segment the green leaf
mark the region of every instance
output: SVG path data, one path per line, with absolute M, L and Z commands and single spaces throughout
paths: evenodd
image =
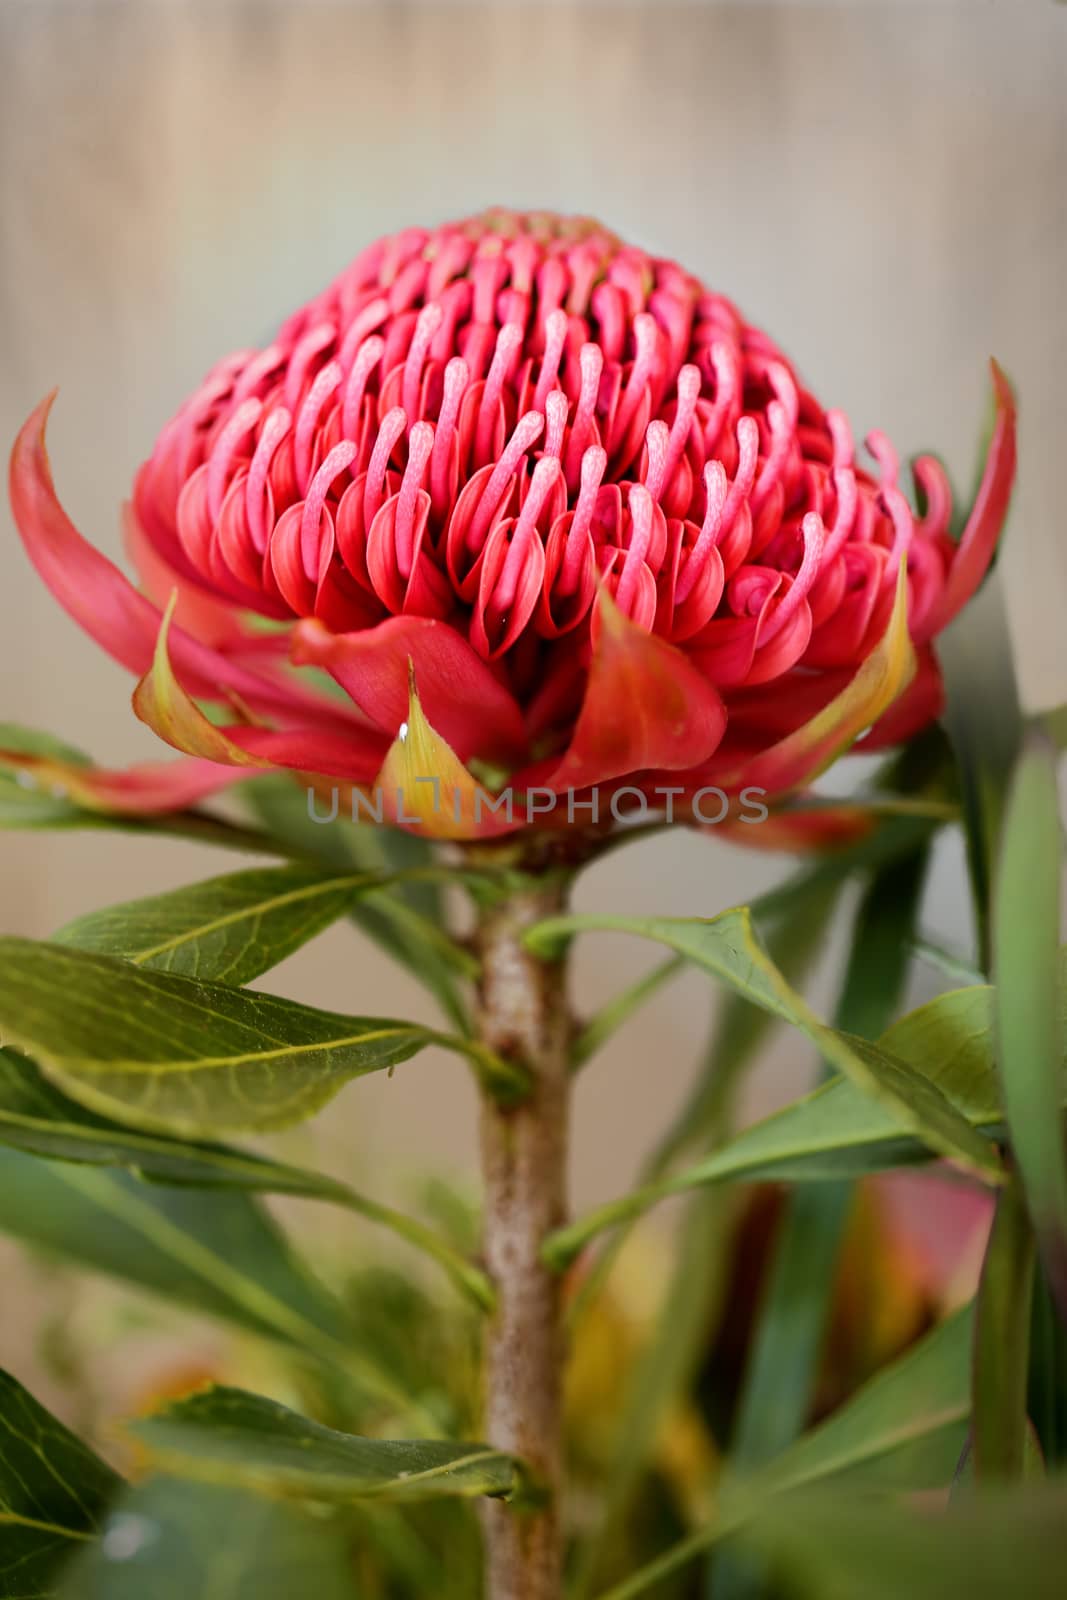
M 1030 1337 L 1030 1363 L 1027 1410 L 1034 1427 L 1043 1457 L 1051 1470 L 1060 1470 L 1067 1461 L 1067 1326 L 1059 1318 L 1039 1262 L 1035 1272 Z
M 1044 729 L 1047 735 L 1059 750 L 1067 750 L 1067 704 L 1062 704 L 1040 714 L 1036 720 Z
M 188 1134 L 238 1128 L 276 1128 L 313 1114 L 351 1078 L 392 1067 L 431 1042 L 447 1042 L 427 1028 L 392 1020 L 349 1016 L 318 1010 L 276 997 L 132 967 L 129 963 L 59 945 L 0 938 L 0 1037 L 26 1052 L 70 1096 L 91 1109 L 150 1127 Z
M 42 788 L 26 774 L 5 763 L 0 753 L 0 827 L 33 828 L 77 824 L 84 814 L 83 809 L 61 792 Z M 43 732 L 11 724 L 0 724 L 0 752 L 43 757 L 78 766 L 89 766 L 89 758 L 80 751 Z
M 101 1523 L 105 1508 L 122 1486 L 122 1479 L 38 1403 L 11 1375 L 0 1369 L 0 1600 L 42 1600 L 55 1592 L 56 1575 L 74 1549 L 93 1537 Z
M 732 1115 L 734 1100 L 743 1075 L 774 1028 L 782 1026 L 782 1018 L 753 1004 L 739 991 L 730 989 L 721 999 L 702 1071 L 692 1093 L 659 1144 L 648 1177 L 659 1175 L 693 1142 L 719 1143 Z M 786 902 L 773 911 L 763 912 L 759 901 L 751 909 L 758 926 L 765 929 L 765 946 L 776 967 L 793 987 L 801 983 L 821 950 L 845 881 L 826 878 L 815 868 L 805 893 L 797 886 Z
M 960 1499 L 940 1514 L 892 1501 L 808 1492 L 772 1502 L 755 1516 L 743 1535 L 767 1555 L 787 1593 L 801 1600 L 889 1600 L 945 1600 L 956 1596 L 972 1600 L 1003 1600 L 1006 1595 L 1025 1594 L 1027 1600 L 1061 1600 L 1064 1581 L 1063 1529 L 1067 1518 L 1067 1487 L 1062 1480 L 983 1492 Z
M 423 1408 L 385 1373 L 380 1364 L 353 1346 L 352 1324 L 343 1306 L 306 1271 L 267 1212 L 249 1194 L 147 1185 L 126 1173 L 65 1163 L 51 1163 L 0 1146 L 0 1231 L 85 1270 L 95 1271 L 200 1312 L 204 1312 L 312 1356 L 351 1381 L 391 1415 L 425 1431 L 435 1431 Z
M 847 1078 L 836 1077 L 742 1132 L 703 1163 L 677 1175 L 677 1181 L 710 1182 L 733 1178 L 818 1181 L 844 1176 L 857 1176 L 929 1161 L 934 1155 L 895 1111 L 861 1093 Z M 992 1059 L 990 988 L 982 986 L 942 994 L 895 1024 L 879 1041 L 882 1049 L 929 1079 L 971 1126 L 992 1129 L 1002 1122 Z
M 865 1094 L 853 1081 L 840 1076 L 746 1129 L 697 1163 L 609 1202 L 548 1237 L 545 1256 L 557 1269 L 568 1265 L 594 1235 L 642 1213 L 666 1197 L 708 1184 L 741 1179 L 820 1182 L 925 1162 L 935 1158 L 929 1144 L 915 1133 L 913 1118 Z M 1001 1121 L 992 1056 L 990 988 L 983 986 L 942 995 L 900 1021 L 875 1045 L 852 1035 L 837 1035 L 853 1052 L 878 1064 L 887 1061 L 926 1085 L 951 1112 L 972 1129 L 996 1128 Z
M 972 1436 L 975 1474 L 978 1480 L 1022 1477 L 1026 1455 L 1028 1364 L 1034 1264 L 1034 1242 L 1020 1187 L 1014 1177 L 1000 1190 L 994 1221 L 984 1259 L 977 1300 L 974 1348 Z
M 703 1160 L 606 1204 L 551 1236 L 547 1252 L 555 1265 L 566 1265 L 595 1233 L 638 1215 L 666 1197 L 704 1185 L 734 1180 L 819 1182 L 847 1176 L 856 1177 L 931 1161 L 935 1156 L 897 1113 L 865 1095 L 851 1081 L 839 1076 L 741 1132 Z M 992 1049 L 992 988 L 984 985 L 945 993 L 902 1018 L 879 1041 L 880 1050 L 928 1079 L 972 1127 L 998 1134 L 1003 1122 Z M 1067 953 L 1062 994 L 1067 1006 Z M 1067 1104 L 1067 1087 L 1061 1090 L 1061 1104 Z M 855 1039 L 854 1047 L 864 1049 L 864 1041 Z M 1067 1042 L 1067 1016 L 1062 1024 Z
M 839 1032 L 822 1023 L 776 969 L 756 937 L 748 908 L 737 908 L 710 919 L 629 918 L 588 915 L 550 918 L 535 926 L 527 937 L 530 944 L 543 953 L 558 947 L 560 940 L 581 929 L 611 929 L 657 940 L 718 977 L 755 1004 L 797 1027 L 814 1042 L 827 1064 L 851 1079 L 858 1087 L 895 1111 L 907 1127 L 932 1148 L 989 1178 L 997 1178 L 1001 1167 L 994 1147 L 968 1124 L 930 1081 L 877 1047 Z
M 243 871 L 140 900 L 123 903 L 88 914 L 65 926 L 54 936 L 55 942 L 99 954 L 118 956 L 145 968 L 236 986 L 245 984 L 280 962 L 347 912 L 358 896 L 381 888 L 382 878 L 368 874 L 338 874 L 318 867 L 294 865 Z
M 869 1041 L 884 1033 L 904 991 L 908 969 L 908 939 L 917 915 L 928 863 L 928 842 L 924 840 L 905 858 L 882 866 L 872 873 L 854 917 L 847 968 L 833 1023 L 840 1032 Z M 749 1392 L 762 1391 L 770 1371 L 791 1369 L 795 1386 L 793 1404 L 788 1406 L 780 1392 L 762 1421 L 784 1445 L 803 1420 L 796 1410 L 804 1384 L 801 1377 L 801 1347 L 806 1347 L 809 1368 L 822 1324 L 837 1246 L 846 1216 L 848 1191 L 844 1187 L 835 1194 L 828 1190 L 814 1199 L 792 1195 L 775 1259 L 793 1287 L 785 1285 L 777 1298 L 772 1287 L 764 1313 L 777 1307 L 791 1328 L 788 1355 L 769 1346 L 755 1364 Z M 859 1091 L 849 1079 L 837 1077 L 831 1086 L 845 1091 L 845 1103 L 895 1115 Z M 922 1071 L 924 1062 L 894 1037 L 882 1039 L 882 1047 L 890 1056 Z M 775 1451 L 745 1449 L 743 1426 L 734 1453 L 749 1463 Z M 808 1308 L 807 1338 L 802 1338 L 797 1317 L 799 1301 Z M 787 1413 L 795 1418 L 792 1430 L 784 1427 Z M 794 1276 L 803 1269 L 807 1272 L 807 1283 Z
M 270 1501 L 237 1489 L 211 1487 L 158 1477 L 130 1491 L 113 1508 L 100 1541 L 84 1551 L 70 1566 L 57 1600 L 249 1600 L 297 1600 L 354 1600 L 352 1561 L 343 1527 L 286 1504 Z
M 1011 1144 L 1018 1165 L 1047 1279 L 1063 1319 L 1067 1323 L 1067 1161 L 1062 1113 L 1062 1035 L 1058 990 L 1060 974 L 1059 935 L 1063 853 L 1054 757 L 1045 739 L 1031 734 L 1020 757 L 1008 801 L 997 880 L 993 919 L 996 990 L 996 1030 L 1003 1095 Z
M 287 1194 L 336 1204 L 389 1229 L 437 1261 L 459 1287 L 487 1310 L 493 1303 L 493 1290 L 485 1273 L 463 1258 L 447 1241 L 422 1223 L 369 1199 L 338 1180 L 221 1144 L 181 1140 L 133 1129 L 90 1112 L 61 1095 L 25 1057 L 0 1048 L 0 1143 L 43 1157 L 95 1165 L 127 1167 L 156 1182 Z
M 963 793 L 967 853 L 977 934 L 979 964 L 984 973 L 990 970 L 992 935 L 990 918 L 993 880 L 1008 784 L 1020 746 L 1023 729 L 1008 621 L 1001 582 L 995 577 L 985 585 L 938 644 L 948 693 L 945 723 L 955 751 Z
M 985 982 L 985 974 L 970 962 L 955 953 L 927 939 L 919 938 L 910 941 L 910 948 L 914 955 L 955 984 L 973 985 Z
M 939 1325 L 891 1365 L 867 1382 L 848 1402 L 769 1465 L 723 1491 L 716 1518 L 602 1596 L 600 1600 L 632 1600 L 746 1525 L 762 1506 L 793 1490 L 834 1480 L 843 1486 L 889 1491 L 914 1490 L 943 1486 L 949 1479 L 963 1443 L 970 1404 L 968 1362 L 974 1311 L 968 1306 Z
M 886 1489 L 913 1490 L 944 1486 L 958 1458 L 970 1409 L 969 1358 L 973 1335 L 974 1308 L 971 1304 L 946 1319 L 899 1358 L 870 1379 L 841 1408 L 778 1456 L 757 1478 L 763 1493 L 848 1474 L 850 1482 Z
M 296 1345 L 334 1352 L 347 1341 L 348 1324 L 342 1307 L 301 1268 L 275 1225 L 249 1195 L 147 1185 L 122 1172 L 43 1160 L 0 1147 L 0 1230 L 36 1247 L 189 1306 Z
M 327 1428 L 267 1398 L 235 1388 L 215 1387 L 176 1403 L 148 1419 L 128 1424 L 154 1464 L 168 1473 L 252 1489 L 270 1495 L 340 1503 L 368 1497 L 408 1500 L 444 1497 L 511 1496 L 523 1486 L 523 1473 L 513 1458 L 482 1445 L 429 1440 L 388 1440 L 364 1438 Z

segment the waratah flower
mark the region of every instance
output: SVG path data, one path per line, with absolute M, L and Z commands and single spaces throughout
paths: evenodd
M 45 401 L 21 430 L 10 467 L 13 511 L 31 558 L 59 601 L 98 643 L 139 676 L 137 714 L 192 760 L 80 780 L 89 803 L 146 810 L 182 805 L 264 765 L 385 794 L 387 816 L 455 836 L 508 828 L 504 813 L 470 814 L 471 772 L 521 794 L 564 797 L 670 790 L 675 815 L 703 816 L 695 797 L 708 786 L 791 794 L 866 730 L 868 747 L 907 737 L 938 713 L 942 688 L 931 643 L 975 590 L 994 552 L 1015 471 L 1014 414 L 1008 384 L 993 366 L 997 417 L 981 487 L 958 543 L 950 536 L 950 487 L 933 456 L 913 463 L 919 512 L 911 508 L 889 439 L 872 433 L 861 465 L 845 415 L 822 409 L 773 340 L 677 264 L 626 245 L 593 221 L 498 212 L 431 230 L 414 228 L 374 243 L 261 348 L 226 357 L 167 425 L 137 477 L 125 527 L 141 591 L 80 536 L 57 500 L 44 447 Z M 456 801 L 447 803 L 416 794 L 418 778 L 435 778 Z M 176 618 L 168 628 L 158 605 L 177 591 Z M 225 715 L 208 720 L 196 700 L 221 703 Z M 571 817 L 588 824 L 591 810 L 576 800 Z

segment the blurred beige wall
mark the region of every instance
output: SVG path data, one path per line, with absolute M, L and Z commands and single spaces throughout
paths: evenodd
M 276 322 L 375 235 L 413 221 L 437 221 L 497 202 L 602 214 L 620 233 L 683 260 L 773 329 L 825 401 L 848 408 L 859 432 L 883 426 L 906 454 L 933 445 L 966 485 L 986 404 L 986 357 L 994 351 L 1017 381 L 1022 401 L 1022 474 L 1004 567 L 1027 697 L 1034 706 L 1067 698 L 1063 484 L 1067 373 L 1067 9 L 1044 0 L 934 4 L 610 6 L 530 5 L 120 4 L 6 0 L 0 7 L 4 91 L 0 99 L 0 433 L 6 440 L 45 390 L 61 385 L 50 445 L 60 492 L 83 531 L 117 557 L 117 505 L 161 424 L 222 351 L 266 339 Z M 111 763 L 155 753 L 128 709 L 130 681 L 70 624 L 31 573 L 5 512 L 0 555 L 0 715 L 62 733 Z M 574 1190 L 583 1205 L 619 1188 L 681 1094 L 705 1034 L 709 995 L 690 977 L 643 1014 L 612 1058 L 591 1066 L 578 1095 Z M 40 936 L 92 906 L 225 869 L 226 859 L 203 849 L 107 836 L 41 834 L 0 838 L 0 928 Z M 361 1163 L 395 1150 L 408 1170 L 426 1158 L 461 1167 L 473 1156 L 473 1097 L 455 1063 L 429 1058 L 350 1089 L 319 1131 L 335 1161 Z M 758 892 L 784 865 L 676 833 L 612 858 L 581 889 L 588 906 L 707 914 Z M 340 928 L 271 977 L 283 991 L 333 1007 L 425 1010 L 415 987 Z M 578 979 L 590 1007 L 651 961 L 647 951 L 607 940 L 581 948 Z M 927 921 L 947 939 L 966 940 L 962 862 L 950 846 L 937 862 Z M 764 1094 L 810 1069 L 806 1051 L 783 1039 L 768 1065 Z

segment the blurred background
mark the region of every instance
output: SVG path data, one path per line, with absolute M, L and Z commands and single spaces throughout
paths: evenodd
M 260 343 L 371 238 L 413 222 L 432 224 L 497 203 L 593 214 L 652 251 L 677 257 L 779 338 L 821 400 L 849 411 L 858 435 L 885 428 L 904 454 L 935 448 L 962 489 L 969 486 L 987 402 L 987 356 L 997 354 L 1021 398 L 1021 472 L 1002 569 L 1028 706 L 1067 700 L 1063 473 L 1067 380 L 1067 10 L 1046 0 L 823 4 L 376 4 L 0 0 L 0 434 L 6 441 L 45 391 L 60 386 L 50 443 L 58 489 L 80 529 L 119 559 L 118 505 L 163 422 L 224 350 Z M 48 729 L 112 765 L 158 753 L 129 708 L 130 680 L 69 623 L 29 568 L 4 506 L 0 514 L 0 718 Z M 573 1192 L 583 1207 L 627 1185 L 654 1129 L 668 1120 L 698 1059 L 714 997 L 689 977 L 656 1000 L 581 1081 L 576 1110 Z M 351 1089 L 287 1153 L 320 1159 L 397 1198 L 419 1169 L 469 1175 L 475 1148 L 475 1098 L 456 1063 L 429 1056 Z M 227 870 L 230 860 L 203 847 L 101 834 L 0 835 L 0 929 L 40 937 L 92 907 Z M 790 865 L 676 831 L 612 857 L 582 880 L 584 906 L 706 915 L 755 895 Z M 371 946 L 340 927 L 269 976 L 272 988 L 330 1008 L 427 1015 L 423 995 Z M 576 985 L 590 1010 L 655 959 L 634 945 L 602 939 L 579 949 Z M 924 922 L 942 941 L 967 947 L 963 859 L 948 843 L 936 862 Z M 779 1039 L 754 1080 L 750 1110 L 797 1091 L 814 1065 L 798 1043 Z M 0 1361 L 26 1374 L 34 1301 L 10 1294 L 25 1310 L 0 1325 Z M 813 989 L 828 1008 L 836 951 Z

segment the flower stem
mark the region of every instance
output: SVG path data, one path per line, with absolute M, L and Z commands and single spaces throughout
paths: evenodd
M 476 939 L 482 964 L 478 1026 L 479 1039 L 498 1056 L 527 1070 L 532 1085 L 523 1100 L 505 1104 L 486 1093 L 483 1099 L 481 1140 L 485 1203 L 485 1261 L 496 1292 L 496 1309 L 488 1327 L 485 1434 L 490 1444 L 528 1463 L 544 1495 L 528 1508 L 488 1502 L 485 1513 L 487 1600 L 559 1600 L 562 1584 L 562 1539 L 559 1504 L 561 1473 L 561 1403 L 563 1348 L 560 1278 L 542 1261 L 542 1241 L 565 1220 L 570 1021 L 566 1000 L 563 959 L 538 957 L 523 944 L 523 933 L 536 922 L 562 910 L 566 887 L 555 873 L 483 905 Z

